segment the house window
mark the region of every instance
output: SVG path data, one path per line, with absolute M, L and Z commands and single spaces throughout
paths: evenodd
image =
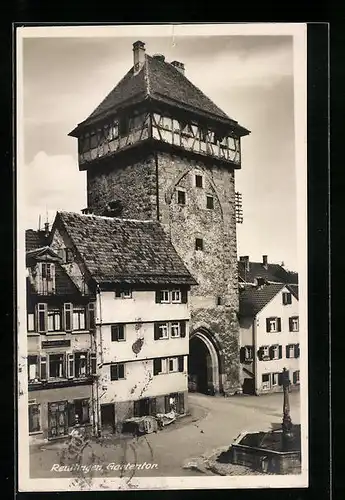
M 123 117 L 120 119 L 119 126 L 119 135 L 121 136 L 125 136 L 128 134 L 129 130 L 129 118 L 127 117 Z
M 91 375 L 97 375 L 97 357 L 96 353 L 91 353 L 90 358 L 90 371 Z
M 274 333 L 282 331 L 281 330 L 281 318 L 273 317 L 271 318 L 267 318 L 266 321 L 266 331 L 270 333 Z
M 64 378 L 65 374 L 64 373 L 64 361 L 65 357 L 64 354 L 50 354 L 49 357 L 49 377 L 52 378 Z
M 181 301 L 181 294 L 180 290 L 172 290 L 171 293 L 171 302 L 174 303 L 180 303 Z
M 289 320 L 290 332 L 298 332 L 299 330 L 299 318 L 297 317 L 290 317 Z
M 206 199 L 206 205 L 207 209 L 214 209 L 214 200 L 213 196 L 207 196 Z
M 68 263 L 72 263 L 74 259 L 73 250 L 69 248 L 66 248 L 65 251 L 65 262 Z
M 29 355 L 27 359 L 28 363 L 28 381 L 30 382 L 34 382 L 39 380 L 39 363 L 38 356 L 36 355 Z
M 247 361 L 252 359 L 253 357 L 253 347 L 251 346 L 245 346 L 244 349 L 244 357 Z
M 49 263 L 43 263 L 42 262 L 41 267 L 42 278 L 49 280 L 52 280 L 52 269 L 53 265 Z
M 172 322 L 171 325 L 171 337 L 180 337 L 180 323 L 178 322 Z
M 27 318 L 27 328 L 28 332 L 32 332 L 35 331 L 35 317 L 33 313 L 28 313 Z
M 161 290 L 160 293 L 160 302 L 163 303 L 169 303 L 170 301 L 170 295 L 169 290 Z
M 178 357 L 173 357 L 175 358 L 168 358 L 168 373 L 175 372 L 179 371 L 179 366 Z
M 128 298 L 132 298 L 132 290 L 130 289 L 123 289 L 121 293 L 122 297 L 122 298 L 126 299 Z
M 153 375 L 157 375 L 167 373 L 167 359 L 157 358 L 156 357 L 153 361 Z
M 277 386 L 279 382 L 279 378 L 280 374 L 278 373 L 272 373 L 272 386 Z
M 125 341 L 125 336 L 124 325 L 122 324 L 114 324 L 116 325 L 111 325 L 111 341 Z
M 108 137 L 110 141 L 115 139 L 118 137 L 119 133 L 119 131 L 118 122 L 114 122 L 109 128 Z
M 291 344 L 286 346 L 286 358 L 294 358 L 295 356 L 295 345 Z
M 75 376 L 75 358 L 73 353 L 69 353 L 68 356 L 68 362 L 67 366 L 68 378 L 74 378 Z
M 293 383 L 295 384 L 299 384 L 300 382 L 300 371 L 298 370 L 293 372 Z
M 81 307 L 74 307 L 73 310 L 73 330 L 84 330 L 85 328 L 85 308 Z
M 203 251 L 203 239 L 201 238 L 196 238 L 195 241 L 195 250 L 198 251 Z
M 40 333 L 45 333 L 47 330 L 47 304 L 42 303 L 38 303 L 40 304 L 37 304 L 37 331 Z
M 125 364 L 123 363 L 117 363 L 119 364 L 114 364 L 110 365 L 110 378 L 112 381 L 116 380 L 125 379 Z
M 81 378 L 86 376 L 87 374 L 87 353 L 85 352 L 78 352 L 76 353 L 75 354 L 75 377 L 77 378 Z
M 203 187 L 203 177 L 200 175 L 195 175 L 195 183 L 196 187 L 201 188 Z
M 61 329 L 61 313 L 59 309 L 48 309 L 48 314 L 47 312 L 48 318 L 48 332 L 56 331 L 60 331 Z
M 279 359 L 279 345 L 275 345 L 271 347 L 271 359 L 275 360 Z
M 177 203 L 181 205 L 185 205 L 186 203 L 186 192 L 181 190 L 177 190 Z
M 159 337 L 160 339 L 164 339 L 169 337 L 168 328 L 168 323 L 160 323 L 162 324 L 158 324 Z
M 263 346 L 260 348 L 261 354 L 261 360 L 265 361 L 266 360 L 270 359 L 269 354 L 269 346 Z
M 262 389 L 269 389 L 270 387 L 270 374 L 263 374 L 262 377 Z
M 29 403 L 28 409 L 29 427 L 29 433 L 31 433 L 40 432 L 41 428 L 40 421 L 40 404 L 34 403 Z
M 288 292 L 283 292 L 282 297 L 283 301 L 283 305 L 287 305 L 292 304 L 292 294 Z

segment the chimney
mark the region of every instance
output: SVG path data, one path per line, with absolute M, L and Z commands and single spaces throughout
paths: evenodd
M 249 264 L 249 256 L 240 256 L 240 262 L 243 262 L 244 263 L 245 271 L 248 272 L 249 272 L 250 267 Z
M 144 43 L 140 41 L 136 41 L 133 45 L 133 56 L 134 74 L 138 73 L 142 67 L 145 61 L 145 43 Z
M 263 266 L 267 271 L 268 267 L 268 257 L 267 255 L 263 255 Z
M 153 58 L 158 60 L 162 62 L 165 62 L 165 56 L 162 54 L 157 54 L 153 55 Z
M 172 61 L 171 64 L 173 66 L 181 73 L 184 75 L 185 73 L 185 68 L 184 64 L 178 61 Z

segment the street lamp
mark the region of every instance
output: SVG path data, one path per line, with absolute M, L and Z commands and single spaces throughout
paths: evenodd
M 282 440 L 283 450 L 287 450 L 289 448 L 289 444 L 293 438 L 292 425 L 290 414 L 289 391 L 290 382 L 289 377 L 289 373 L 284 366 L 282 374 L 283 396 L 284 396 L 283 403 L 283 412 L 282 431 L 282 435 L 283 439 Z

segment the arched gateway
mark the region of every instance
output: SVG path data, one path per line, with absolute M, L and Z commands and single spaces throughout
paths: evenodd
M 212 335 L 207 331 L 203 330 L 197 330 L 191 334 L 190 339 L 189 366 L 189 390 L 206 394 L 216 394 L 222 392 L 220 370 L 220 359 L 218 349 L 212 339 Z

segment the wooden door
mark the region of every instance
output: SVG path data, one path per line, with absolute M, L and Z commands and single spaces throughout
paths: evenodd
M 63 437 L 68 435 L 68 401 L 60 401 L 58 402 L 48 403 L 48 437 L 51 438 Z
M 115 409 L 114 404 L 104 404 L 102 405 L 101 406 L 101 420 L 102 432 L 105 433 L 114 433 L 115 431 Z

